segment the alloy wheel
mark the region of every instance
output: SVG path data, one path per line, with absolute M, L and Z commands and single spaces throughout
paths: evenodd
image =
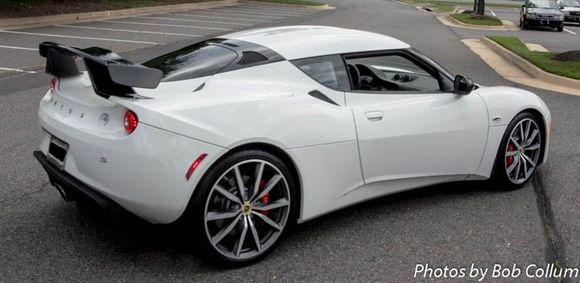
M 537 166 L 541 151 L 541 133 L 539 128 L 535 121 L 529 118 L 519 121 L 510 134 L 506 147 L 504 159 L 506 173 L 510 181 L 515 184 L 522 184 L 528 180 Z
M 210 243 L 215 250 L 224 256 L 232 260 L 242 260 L 255 257 L 267 250 L 278 240 L 288 221 L 291 200 L 288 182 L 279 169 L 271 163 L 261 159 L 253 159 L 240 162 L 232 166 L 221 175 L 212 187 L 207 199 L 204 212 L 205 231 Z

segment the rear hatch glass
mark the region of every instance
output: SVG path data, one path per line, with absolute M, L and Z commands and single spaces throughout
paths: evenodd
M 217 73 L 236 59 L 237 53 L 227 48 L 214 44 L 210 41 L 206 41 L 191 45 L 173 52 L 166 54 L 143 63 L 144 66 L 161 70 L 164 75 L 162 81 L 166 82 L 173 81 L 185 80 L 202 77 L 211 76 Z

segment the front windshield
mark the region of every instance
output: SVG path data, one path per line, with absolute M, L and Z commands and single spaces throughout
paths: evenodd
M 564 7 L 580 7 L 580 0 L 564 0 L 561 2 L 561 6 Z
M 535 1 L 531 1 L 530 4 L 529 8 L 546 8 L 557 9 L 559 8 L 555 1 L 547 0 L 533 0 Z

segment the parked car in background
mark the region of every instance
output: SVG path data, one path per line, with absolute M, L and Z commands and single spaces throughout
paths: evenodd
M 580 23 L 580 0 L 560 0 L 557 2 L 564 16 L 564 21 L 571 22 L 576 22 Z
M 527 0 L 520 11 L 520 26 L 522 29 L 526 29 L 530 27 L 545 27 L 556 28 L 559 32 L 563 31 L 564 16 L 556 2 L 551 0 Z

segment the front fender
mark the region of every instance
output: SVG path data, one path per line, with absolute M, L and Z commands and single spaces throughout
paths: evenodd
M 482 87 L 474 91 L 474 94 L 479 95 L 484 101 L 488 110 L 490 131 L 492 127 L 501 127 L 504 129 L 499 137 L 500 141 L 503 135 L 506 127 L 516 115 L 526 110 L 534 110 L 541 114 L 543 119 L 544 129 L 546 129 L 545 146 L 542 164 L 547 161 L 550 134 L 551 132 L 551 114 L 549 109 L 545 102 L 540 97 L 533 93 L 525 90 L 511 87 L 501 87 Z M 494 142 L 492 139 L 487 142 Z

